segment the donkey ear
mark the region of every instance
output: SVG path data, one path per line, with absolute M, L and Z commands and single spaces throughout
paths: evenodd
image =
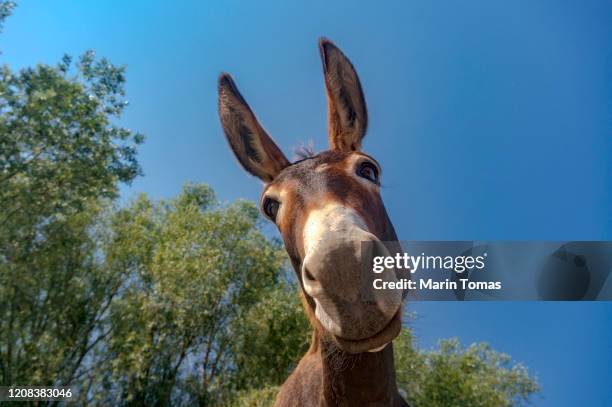
M 224 132 L 235 155 L 245 170 L 266 182 L 271 182 L 281 170 L 288 166 L 289 162 L 271 138 L 261 126 L 248 105 L 238 90 L 233 80 L 229 74 L 224 73 L 219 77 L 218 94 L 219 114 Z
M 345 151 L 356 151 L 361 149 L 361 140 L 365 135 L 367 127 L 367 109 L 361 85 L 357 74 L 352 64 L 339 48 L 328 39 L 323 38 L 318 42 L 322 61 L 328 100 L 328 115 L 330 148 Z

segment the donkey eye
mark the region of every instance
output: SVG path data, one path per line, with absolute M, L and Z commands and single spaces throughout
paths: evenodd
M 357 171 L 357 175 L 370 181 L 376 184 L 379 184 L 379 173 L 377 167 L 373 164 L 367 161 L 360 163 Z
M 279 202 L 271 198 L 265 198 L 263 204 L 263 211 L 265 215 L 273 221 L 275 221 L 279 207 Z

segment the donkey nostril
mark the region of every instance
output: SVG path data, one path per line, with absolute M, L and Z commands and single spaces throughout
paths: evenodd
M 322 288 L 320 283 L 315 277 L 311 271 L 304 265 L 302 268 L 302 282 L 305 290 L 308 295 L 315 297 L 321 294 L 321 290 Z
M 317 282 L 315 278 L 309 270 L 308 268 L 304 267 L 303 270 L 303 278 L 306 282 L 306 280 L 311 283 Z

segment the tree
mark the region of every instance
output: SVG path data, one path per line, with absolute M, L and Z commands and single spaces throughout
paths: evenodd
M 0 385 L 72 385 L 79 405 L 200 405 L 263 406 L 271 403 L 279 386 L 309 346 L 310 328 L 299 302 L 297 282 L 288 277 L 285 254 L 279 242 L 264 235 L 255 204 L 242 201 L 221 205 L 208 185 L 187 185 L 174 199 L 155 201 L 143 194 L 123 208 L 114 205 L 119 183 L 129 183 L 140 172 L 135 153 L 144 136 L 115 124 L 126 106 L 124 98 L 125 70 L 87 51 L 74 65 L 68 55 L 56 66 L 40 65 L 14 72 L 7 66 L 0 67 Z M 414 406 L 508 406 L 526 402 L 539 387 L 522 366 L 482 344 L 461 348 L 456 340 L 441 342 L 439 350 L 427 352 L 416 350 L 408 330 L 395 342 L 399 385 Z M 0 29 L 15 3 L 0 0 Z
M 253 204 L 240 201 L 228 206 L 218 205 L 211 189 L 204 185 L 187 185 L 176 199 L 154 202 L 142 195 L 128 207 L 115 213 L 112 222 L 112 238 L 104 248 L 106 267 L 120 270 L 127 275 L 121 294 L 111 306 L 107 329 L 113 332 L 98 353 L 98 367 L 89 376 L 96 397 L 90 402 L 103 405 L 133 404 L 142 405 L 217 405 L 228 399 L 235 386 L 234 378 L 240 365 L 235 345 L 245 318 L 253 310 L 262 310 L 261 301 L 280 284 L 279 276 L 285 256 L 279 243 L 268 239 L 259 231 L 259 212 Z
M 456 338 L 439 341 L 439 349 L 430 351 L 420 351 L 415 349 L 411 332 L 406 328 L 395 342 L 397 377 L 400 388 L 406 393 L 408 402 L 415 406 L 463 406 L 488 407 L 511 406 L 527 404 L 533 394 L 540 390 L 536 380 L 530 376 L 524 365 L 513 363 L 510 356 L 494 351 L 486 343 L 473 344 L 464 349 Z
M 105 59 L 96 60 L 93 52 L 89 51 L 83 55 L 72 71 L 71 57 L 65 56 L 59 65 L 54 67 L 43 65 L 13 73 L 7 65 L 0 69 L 0 204 L 3 209 L 0 220 L 3 229 L 18 227 L 20 232 L 27 233 L 42 222 L 83 209 L 88 199 L 116 198 L 118 182 L 129 182 L 141 172 L 136 159 L 136 146 L 143 141 L 142 135 L 112 124 L 113 119 L 120 116 L 127 103 L 123 100 L 125 79 L 123 67 L 116 67 Z
M 498 353 L 485 344 L 473 344 L 466 348 L 462 347 L 457 339 L 441 340 L 437 350 L 425 351 L 414 348 L 412 333 L 409 329 L 403 329 L 402 333 L 394 342 L 396 370 L 398 385 L 403 396 L 412 407 L 452 407 L 456 406 L 493 407 L 527 405 L 533 395 L 540 390 L 536 380 L 529 376 L 527 369 L 523 365 L 513 363 L 508 355 Z M 237 392 L 231 405 L 236 407 L 249 406 L 269 406 L 273 401 L 282 380 L 277 382 Z M 255 375 L 259 369 L 251 369 Z M 301 331 L 297 336 L 304 336 Z M 266 363 L 261 363 L 262 370 Z
M 124 70 L 87 51 L 75 66 L 67 55 L 57 66 L 40 65 L 14 72 L 7 66 L 0 67 L 0 384 L 60 385 L 75 381 L 83 364 L 91 351 L 107 334 L 100 324 L 120 284 L 117 276 L 102 267 L 97 250 L 98 231 L 93 227 L 104 205 L 103 200 L 116 197 L 118 182 L 130 182 L 140 171 L 135 155 L 136 147 L 143 139 L 141 135 L 113 124 L 126 106 L 123 87 L 125 82 Z M 0 4 L 0 23 L 10 14 L 15 4 L 3 0 Z
M 233 350 L 236 362 L 236 371 L 233 379 L 236 385 L 236 389 L 242 391 L 249 389 L 281 384 L 288 376 L 304 353 L 308 350 L 311 336 L 310 324 L 305 316 L 299 297 L 297 284 L 293 280 L 267 290 L 260 301 L 245 312 L 236 330 L 237 334 L 233 342 Z

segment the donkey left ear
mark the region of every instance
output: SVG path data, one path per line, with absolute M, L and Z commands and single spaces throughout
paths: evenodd
M 363 91 L 357 74 L 352 64 L 339 48 L 328 39 L 323 38 L 318 42 L 322 61 L 328 100 L 329 139 L 331 148 L 348 152 L 361 150 L 361 141 L 367 131 L 367 110 Z
M 229 74 L 223 73 L 219 78 L 218 92 L 219 114 L 224 132 L 232 150 L 243 168 L 267 183 L 271 182 L 284 168 L 288 166 L 289 162 L 275 143 L 259 123 L 245 100 L 238 90 L 233 80 Z

